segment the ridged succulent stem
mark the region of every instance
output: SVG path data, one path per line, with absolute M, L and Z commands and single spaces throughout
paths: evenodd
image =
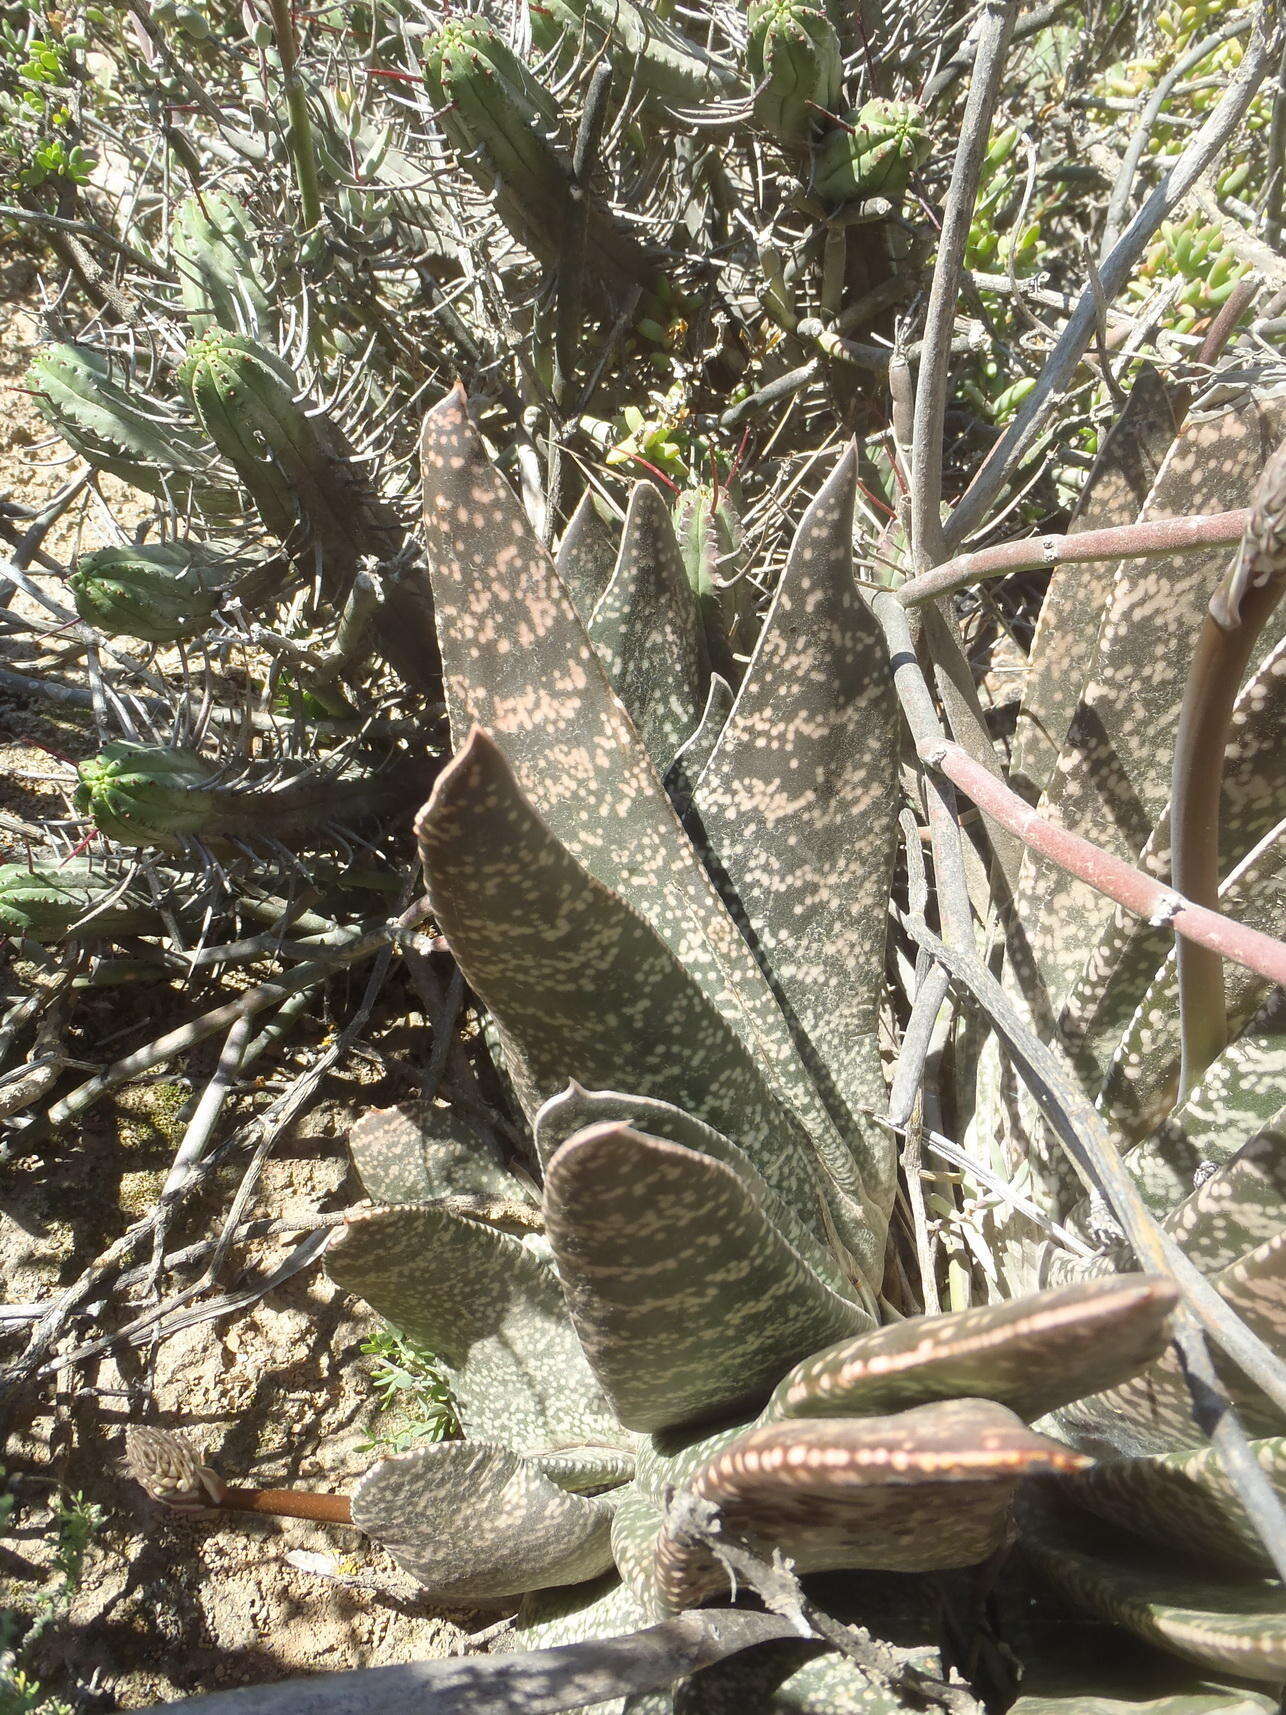
M 1271 458 L 1262 476 L 1241 553 L 1210 601 L 1190 668 L 1176 734 L 1171 796 L 1172 883 L 1178 893 L 1191 902 L 1213 908 L 1218 904 L 1220 812 L 1225 757 L 1237 694 L 1257 640 L 1286 587 L 1286 447 Z M 1178 1100 L 1183 1102 L 1226 1045 L 1228 1037 L 1223 962 L 1219 951 L 1181 940 L 1176 951 L 1181 1035 L 1181 1067 Z
M 316 155 L 305 87 L 298 74 L 295 31 L 289 0 L 269 0 L 269 9 L 281 67 L 282 85 L 288 111 L 288 143 L 299 195 L 302 224 L 306 231 L 315 228 L 322 219 L 322 207 L 318 180 Z

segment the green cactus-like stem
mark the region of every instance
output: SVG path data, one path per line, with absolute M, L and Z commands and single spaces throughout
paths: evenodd
M 157 406 L 141 400 L 112 377 L 107 360 L 88 348 L 64 342 L 44 349 L 31 364 L 27 379 L 52 427 L 95 468 L 159 498 L 178 505 L 192 496 L 207 510 L 226 509 L 227 499 L 211 482 L 211 459 L 183 424 L 160 414 Z
M 820 124 L 824 113 L 833 112 L 840 99 L 843 69 L 839 36 L 824 11 L 804 0 L 757 0 L 750 13 L 750 33 L 747 48 L 748 69 L 756 85 L 753 110 L 755 121 L 786 148 L 801 148 Z
M 154 644 L 171 643 L 197 635 L 208 627 L 214 613 L 220 587 L 234 571 L 194 545 L 170 543 L 141 547 L 108 547 L 80 556 L 68 580 L 80 618 L 105 635 L 133 637 Z
M 583 45 L 592 58 L 605 51 L 620 75 L 622 88 L 629 82 L 671 104 L 694 107 L 733 95 L 737 81 L 731 68 L 707 54 L 665 20 L 652 5 L 638 6 L 631 0 L 542 0 L 531 6 L 533 36 L 540 51 L 549 53 L 564 44 Z
M 244 205 L 232 195 L 212 187 L 187 197 L 178 210 L 170 232 L 184 306 L 195 333 L 205 333 L 212 324 L 230 327 L 246 326 L 260 334 L 272 328 L 275 318 L 265 289 L 259 277 L 250 216 Z
M 87 936 L 114 936 L 138 933 L 158 926 L 157 908 L 135 890 L 120 891 L 119 878 L 86 863 L 61 863 L 11 864 L 0 867 L 0 932 L 42 942 L 59 942 L 81 929 Z
M 310 773 L 279 785 L 256 785 L 251 776 L 231 784 L 220 783 L 217 765 L 194 753 L 117 741 L 79 765 L 75 807 L 107 837 L 123 844 L 171 847 L 190 837 L 203 840 L 272 838 L 292 840 L 334 824 L 350 821 L 409 798 L 428 786 L 424 771 L 408 767 L 361 779 L 345 779 Z
M 647 253 L 600 202 L 577 188 L 558 105 L 492 28 L 480 17 L 449 19 L 430 40 L 424 59 L 426 84 L 441 127 L 458 154 L 463 167 L 494 200 L 498 214 L 510 231 L 542 262 L 551 266 L 561 261 L 576 220 L 573 201 L 582 194 L 586 277 L 617 300 L 636 288 L 657 289 L 657 270 Z
M 403 533 L 393 510 L 377 497 L 355 469 L 348 446 L 338 428 L 321 413 L 307 411 L 297 396 L 294 376 L 277 356 L 247 336 L 215 330 L 192 343 L 179 373 L 197 417 L 251 495 L 264 522 L 310 570 L 319 561 L 324 594 L 336 607 L 345 603 L 363 557 L 394 561 L 403 546 Z M 382 653 L 411 686 L 432 695 L 439 687 L 438 653 L 429 601 L 417 586 L 392 583 L 372 624 Z
M 828 134 L 814 153 L 812 188 L 817 197 L 828 205 L 877 196 L 897 198 L 905 191 L 911 175 L 925 160 L 932 146 L 921 110 L 915 103 L 877 98 L 869 101 Z

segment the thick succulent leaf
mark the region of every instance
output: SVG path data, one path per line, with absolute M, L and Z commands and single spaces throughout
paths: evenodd
M 889 1325 L 820 1353 L 797 1366 L 777 1387 L 766 1415 L 783 1418 L 872 1415 L 931 1400 L 986 1396 L 1029 1421 L 1087 1393 L 1098 1391 L 1128 1377 L 1160 1354 L 1168 1337 L 1168 1319 L 1178 1295 L 1168 1283 L 1152 1277 L 1123 1274 L 948 1315 L 917 1317 Z
M 1173 1554 L 1126 1550 L 1121 1534 L 1104 1526 L 1073 1531 L 1063 1521 L 1024 1512 L 1023 1548 L 1028 1558 L 1061 1594 L 1100 1617 L 1215 1672 L 1273 1684 L 1286 1678 L 1286 1592 L 1278 1584 L 1260 1581 L 1202 1580 L 1200 1575 L 1176 1571 Z
M 846 1297 L 853 1293 L 830 1248 L 819 1241 L 791 1207 L 776 1195 L 742 1150 L 723 1135 L 673 1104 L 613 1091 L 589 1091 L 574 1083 L 544 1104 L 535 1118 L 535 1141 L 542 1168 L 547 1168 L 557 1150 L 575 1133 L 595 1125 L 622 1124 L 686 1148 L 724 1164 L 755 1187 L 754 1194 L 769 1221 L 822 1279 Z
M 1110 593 L 1115 567 L 1111 562 L 1055 567 L 1047 586 L 1031 648 L 1014 739 L 1010 783 L 1035 804 L 1049 780 L 1097 652 L 1100 613 Z M 1106 436 L 1080 496 L 1068 534 L 1120 525 L 1138 516 L 1177 431 L 1169 390 L 1154 367 L 1142 367 L 1126 404 Z
M 614 1570 L 590 1582 L 564 1588 L 533 1591 L 523 1599 L 515 1628 L 498 1639 L 494 1648 L 499 1651 L 531 1650 L 625 1633 L 646 1624 L 649 1617 Z
M 854 579 L 851 549 L 857 454 L 850 446 L 802 520 L 741 691 L 697 791 L 694 807 L 721 890 L 747 929 L 769 979 L 807 1043 L 810 1062 L 851 1126 L 861 1109 L 882 1109 L 886 1094 L 874 1039 L 883 980 L 889 882 L 896 843 L 899 714 L 883 638 Z M 863 1177 L 884 1207 L 892 1193 L 892 1138 L 869 1125 L 861 1131 Z
M 1168 798 L 1172 757 L 1168 748 L 1155 742 L 1158 732 L 1172 732 L 1184 689 L 1192 641 L 1211 593 L 1227 567 L 1228 550 L 1222 546 L 1208 552 L 1122 563 L 1103 613 L 1095 663 L 1041 807 L 1046 817 L 1130 861 L 1143 847 Z M 1247 505 L 1256 476 L 1282 438 L 1286 399 L 1258 400 L 1185 427 L 1163 465 L 1144 513 L 1150 518 L 1219 511 Z M 1021 924 L 1023 940 L 1009 943 L 1014 973 L 1041 1027 L 1051 1027 L 1090 947 L 1112 915 L 1111 902 L 1041 859 L 1025 861 L 1015 925 Z M 1275 641 L 1276 631 L 1262 640 L 1260 655 Z
M 1286 724 L 1286 644 L 1282 642 L 1242 687 L 1225 755 L 1220 817 L 1220 874 L 1229 875 L 1286 813 L 1286 778 L 1280 762 L 1281 733 Z M 1100 1088 L 1112 1056 L 1152 980 L 1173 945 L 1172 930 L 1150 926 L 1118 907 L 1080 974 L 1059 1018 L 1058 1037 L 1090 1091 Z M 1139 867 L 1168 880 L 1171 864 L 1168 808 L 1138 859 Z
M 526 1196 L 516 1179 L 507 1172 L 498 1146 L 453 1109 L 422 1101 L 365 1113 L 349 1135 L 349 1148 L 366 1196 L 376 1203 L 393 1204 L 429 1201 L 444 1197 L 515 1201 Z
M 738 1141 L 778 1195 L 818 1226 L 818 1190 L 803 1131 L 768 1089 L 755 1061 L 721 1014 L 645 922 L 576 863 L 526 801 L 499 751 L 487 736 L 477 731 L 439 778 L 417 825 L 428 888 L 436 914 L 465 975 L 489 1008 L 508 1046 L 518 1088 L 530 1112 L 573 1079 L 587 1086 L 623 1086 L 677 1104 Z M 870 1233 L 864 1261 L 876 1279 L 883 1255 Z
M 1009 1506 L 1016 1484 L 1026 1476 L 1082 1470 L 1088 1462 L 1068 1448 L 1031 1431 L 1007 1409 L 985 1399 L 933 1403 L 884 1418 L 791 1420 L 750 1429 L 696 1470 L 683 1491 L 716 1505 L 727 1528 L 781 1549 L 801 1572 L 845 1568 L 917 1571 L 975 1564 L 996 1550 L 1004 1539 Z M 656 1545 L 657 1591 L 674 1611 L 727 1588 L 727 1574 L 706 1548 L 675 1533 L 672 1515 L 667 1515 Z
M 617 1447 L 608 1447 L 600 1444 L 561 1448 L 529 1455 L 531 1461 L 556 1486 L 570 1493 L 590 1493 L 616 1488 L 632 1480 L 635 1474 L 636 1460 L 634 1453 Z
M 1007 1715 L 1261 1715 L 1276 1715 L 1281 1705 L 1274 1694 L 1216 1682 L 1204 1678 L 1197 1684 L 1189 1678 L 1183 1688 L 1151 1694 L 1131 1688 L 1103 1690 L 1102 1674 L 1092 1671 L 1088 1676 L 1072 1682 L 1067 1689 L 1035 1690 L 1020 1697 L 1011 1707 Z
M 620 1124 L 604 1124 L 576 1133 L 547 1166 L 545 1189 L 546 1226 L 573 1322 L 587 1357 L 624 1425 L 649 1432 L 690 1422 L 761 1399 L 788 1364 L 838 1333 L 871 1326 L 867 1314 L 822 1279 L 774 1225 L 765 1210 L 759 1175 Z
M 614 1571 L 589 1583 L 532 1592 L 524 1598 L 515 1627 L 502 1635 L 492 1647 L 497 1654 L 542 1649 L 636 1633 L 647 1624 L 649 1616 Z M 667 1688 L 580 1706 L 565 1715 L 673 1715 L 674 1689 Z
M 601 515 L 598 501 L 592 490 L 587 489 L 573 513 L 562 538 L 555 559 L 555 569 L 583 625 L 587 626 L 594 609 L 611 580 L 618 549 L 616 534 Z
M 516 1238 L 484 1223 L 425 1205 L 355 1211 L 327 1251 L 327 1270 L 340 1286 L 361 1296 L 401 1331 L 436 1354 L 447 1368 L 466 1430 L 480 1439 L 495 1439 L 521 1453 L 589 1442 L 621 1447 L 626 1439 L 587 1364 L 569 1322 L 560 1286 L 549 1262 Z
M 611 1565 L 609 1502 L 566 1493 L 546 1478 L 535 1465 L 505 1448 L 468 1442 L 445 1442 L 398 1454 L 373 1466 L 356 1486 L 351 1500 L 353 1523 L 377 1541 L 434 1596 L 443 1601 L 494 1601 L 528 1590 L 578 1583 L 601 1576 Z
M 1281 1229 L 1286 1213 L 1286 1112 L 1281 1110 L 1223 1166 L 1207 1174 L 1189 1198 L 1164 1221 L 1164 1227 L 1183 1247 L 1192 1261 L 1209 1275 L 1226 1268 L 1243 1255 L 1274 1237 Z
M 1119 1386 L 1074 1402 L 1056 1414 L 1061 1428 L 1071 1439 L 1096 1451 L 1105 1446 L 1130 1456 L 1188 1450 L 1202 1438 L 1193 1418 L 1191 1395 L 1177 1352 L 1170 1347 L 1153 1363 Z M 1286 1343 L 1286 1228 L 1279 1223 L 1275 1236 L 1210 1278 L 1212 1286 L 1270 1348 L 1280 1353 Z M 1214 1364 L 1244 1427 L 1253 1435 L 1269 1437 L 1286 1432 L 1286 1416 L 1233 1364 L 1215 1348 Z
M 761 1646 L 682 1682 L 675 1695 L 674 1715 L 914 1715 L 926 1708 L 924 1697 L 901 1692 L 862 1673 L 856 1665 L 836 1653 L 821 1651 L 818 1645 L 801 1641 Z M 913 1665 L 936 1676 L 941 1672 L 936 1652 L 926 1646 L 888 1651 L 902 1666 Z
M 1235 1042 L 1209 1067 L 1186 1101 L 1170 1113 L 1126 1158 L 1131 1174 L 1153 1212 L 1163 1216 L 1189 1195 L 1197 1177 L 1211 1164 L 1221 1164 L 1262 1131 L 1272 1134 L 1286 1097 L 1286 996 L 1275 990 Z
M 667 769 L 677 750 L 698 728 L 705 704 L 709 672 L 704 630 L 664 502 L 652 483 L 637 483 L 631 496 L 613 577 L 595 608 L 587 629 L 612 685 L 630 715 L 657 770 Z
M 677 819 L 637 733 L 614 693 L 565 589 L 514 496 L 493 466 L 468 419 L 463 390 L 457 388 L 428 414 L 422 434 L 424 530 L 443 659 L 447 704 L 457 746 L 475 720 L 493 733 L 531 802 L 554 836 L 599 883 L 619 894 L 653 929 L 759 1060 L 765 1077 L 777 1082 L 819 1142 L 840 1160 L 841 1145 L 799 1060 L 784 1018 L 742 937 L 721 903 Z
M 715 671 L 710 678 L 705 707 L 697 728 L 677 750 L 664 773 L 665 788 L 681 817 L 689 811 L 700 775 L 708 764 L 734 703 L 734 694 L 730 683 Z
M 1158 1124 L 1172 1105 L 1179 1072 L 1180 1043 L 1175 960 L 1172 952 L 1149 988 L 1116 1051 L 1096 1104 L 1123 1139 L 1137 1140 Z M 1280 822 L 1240 864 L 1220 889 L 1220 909 L 1245 924 L 1275 937 L 1286 931 L 1286 824 Z M 1225 961 L 1225 995 L 1228 1035 L 1233 1042 L 1274 990 L 1268 980 L 1232 961 Z
M 1253 1522 L 1230 1483 L 1215 1450 L 1207 1445 L 1189 1452 L 1122 1460 L 1109 1460 L 1068 1481 L 1064 1494 L 1070 1499 L 1137 1534 L 1173 1548 L 1199 1565 L 1229 1565 L 1252 1575 L 1272 1576 L 1273 1566 Z M 1275 1437 L 1252 1442 L 1253 1453 L 1279 1495 L 1286 1500 L 1286 1439 Z
M 1021 1693 L 1007 1715 L 1275 1715 L 1280 1705 L 1274 1693 L 1207 1677 L 1176 1657 L 1147 1646 L 1123 1632 L 1112 1632 L 1100 1625 L 1074 1625 L 1065 1614 L 1025 1636 L 1019 1651 L 1024 1667 Z

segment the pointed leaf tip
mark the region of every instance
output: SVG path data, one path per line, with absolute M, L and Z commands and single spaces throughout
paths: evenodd
M 463 742 L 439 773 L 428 798 L 416 815 L 414 829 L 417 842 L 422 846 L 430 835 L 432 825 L 447 807 L 458 800 L 462 793 L 476 790 L 489 778 L 495 778 L 497 772 L 511 776 L 507 761 L 491 734 L 477 723 L 469 729 Z

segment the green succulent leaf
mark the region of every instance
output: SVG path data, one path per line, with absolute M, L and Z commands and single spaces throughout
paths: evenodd
M 1117 1048 L 1097 1100 L 1098 1107 L 1126 1141 L 1140 1138 L 1160 1122 L 1171 1105 L 1178 1079 L 1180 1041 L 1175 960 L 1172 950 L 1144 997 Z M 1286 927 L 1286 912 L 1283 908 L 1283 877 L 1286 873 L 1286 824 L 1284 820 L 1269 832 L 1221 885 L 1219 909 L 1253 928 L 1278 937 Z M 1271 1018 L 1276 1018 L 1275 992 L 1267 979 L 1230 960 L 1225 971 L 1225 1004 L 1228 1034 L 1234 1043 L 1244 1028 L 1253 1038 L 1260 1035 L 1253 1021 L 1266 1004 Z M 1267 1117 L 1262 1104 L 1270 1092 L 1261 1085 L 1253 1091 L 1260 1101 L 1256 1118 Z M 1228 1140 L 1233 1149 L 1241 1138 Z
M 664 503 L 654 485 L 639 482 L 631 495 L 620 548 L 612 577 L 595 608 L 586 629 L 613 686 L 620 697 L 658 771 L 663 770 L 699 725 L 707 694 L 709 663 L 702 624 Z
M 839 1150 L 838 1139 L 754 958 L 720 904 L 689 840 L 684 835 L 637 734 L 620 707 L 564 588 L 511 491 L 493 467 L 469 421 L 463 394 L 457 390 L 429 411 L 423 430 L 424 526 L 453 736 L 458 747 L 474 721 L 492 733 L 548 830 L 599 883 L 616 893 L 653 928 L 728 1022 L 823 1147 Z M 612 1087 L 625 1081 L 619 1073 L 596 1081 Z
M 664 786 L 681 818 L 690 811 L 700 777 L 707 766 L 734 704 L 734 693 L 729 683 L 718 673 L 711 674 L 704 711 L 697 727 L 675 753 L 664 773 Z
M 545 1222 L 574 1325 L 590 1363 L 626 1427 L 638 1430 L 663 1430 L 761 1399 L 791 1359 L 842 1332 L 870 1325 L 867 1315 L 820 1277 L 770 1222 L 759 1175 L 618 1124 L 602 1124 L 577 1133 L 559 1149 L 546 1170 Z
M 454 1110 L 428 1102 L 414 1102 L 390 1109 L 367 1111 L 349 1135 L 349 1147 L 366 1195 L 374 1203 L 393 1204 L 424 1202 L 446 1197 L 517 1201 L 524 1196 L 517 1180 L 506 1170 L 498 1145 Z
M 767 1415 L 784 1418 L 873 1415 L 935 1399 L 987 1397 L 1030 1421 L 1074 1399 L 1124 1380 L 1163 1351 L 1177 1294 L 1168 1283 L 1148 1276 L 1119 1275 L 947 1315 L 915 1317 L 888 1325 L 824 1351 L 798 1365 L 776 1388 Z
M 447 1442 L 423 1447 L 383 1460 L 368 1471 L 355 1488 L 351 1500 L 353 1522 L 381 1545 L 434 1596 L 443 1601 L 495 1601 L 526 1590 L 581 1583 L 600 1576 L 611 1566 L 610 1530 L 611 1506 L 605 1501 L 570 1494 L 557 1487 L 531 1462 L 500 1446 Z M 462 1510 L 469 1517 L 468 1529 L 461 1529 Z
M 768 978 L 800 1034 L 801 1050 L 855 1142 L 857 1173 L 840 1164 L 832 1171 L 859 1202 L 881 1249 L 894 1173 L 892 1140 L 885 1130 L 863 1121 L 863 1110 L 882 1110 L 887 1099 L 874 1036 L 884 969 L 888 891 L 897 838 L 899 716 L 888 659 L 876 624 L 853 576 L 851 536 L 856 479 L 856 451 L 849 447 L 802 521 L 740 693 L 698 787 L 693 808 L 724 896 L 748 930 Z
M 1058 1413 L 1059 1428 L 1079 1444 L 1114 1447 L 1126 1455 L 1159 1454 L 1191 1448 L 1201 1438 L 1194 1417 L 1191 1393 L 1178 1353 L 1172 1348 L 1120 1385 L 1072 1403 Z M 1273 1351 L 1281 1351 L 1286 1320 L 1286 1230 L 1280 1224 L 1272 1237 L 1209 1278 L 1211 1285 Z M 1254 1436 L 1270 1437 L 1286 1432 L 1286 1419 L 1276 1404 L 1217 1350 L 1213 1355 L 1217 1371 L 1243 1426 Z
M 535 1118 L 535 1142 L 542 1165 L 546 1168 L 559 1148 L 574 1134 L 590 1127 L 609 1124 L 623 1125 L 686 1148 L 726 1166 L 748 1183 L 768 1220 L 815 1273 L 846 1297 L 852 1292 L 831 1248 L 818 1240 L 811 1228 L 790 1205 L 777 1196 L 740 1147 L 710 1126 L 668 1102 L 610 1091 L 587 1091 L 573 1081 L 567 1090 L 545 1102 Z
M 561 1290 L 550 1263 L 530 1244 L 484 1221 L 428 1205 L 355 1210 L 327 1251 L 327 1270 L 339 1286 L 360 1296 L 412 1341 L 434 1353 L 448 1371 L 462 1421 L 471 1437 L 501 1443 L 524 1455 L 596 1442 L 617 1450 L 629 1444 L 586 1363 L 567 1316 Z
M 1206 1274 L 1217 1273 L 1279 1233 L 1286 1201 L 1286 1110 L 1282 1109 L 1223 1165 L 1206 1174 L 1193 1192 L 1163 1223 L 1165 1230 L 1181 1244 L 1191 1260 Z M 1280 1068 L 1280 1076 L 1286 1082 L 1286 1054 Z
M 1158 731 L 1173 731 L 1186 680 L 1190 644 L 1210 596 L 1226 568 L 1227 550 L 1213 550 L 1121 565 L 1114 579 L 1110 602 L 1104 607 L 1093 667 L 1074 715 L 1042 808 L 1049 818 L 1131 862 L 1143 847 L 1169 799 L 1171 749 L 1155 742 Z M 1165 460 L 1144 512 L 1149 517 L 1228 510 L 1248 505 L 1256 476 L 1286 431 L 1286 400 L 1254 400 L 1186 428 Z M 1078 973 L 1086 945 L 1110 919 L 1112 907 L 1105 897 L 1038 858 L 1027 859 L 1015 915 L 1027 947 L 1010 944 L 1019 981 L 1037 1020 L 1052 1023 Z M 1262 639 L 1261 656 L 1277 638 L 1275 633 Z
M 817 1179 L 809 1164 L 806 1139 L 767 1087 L 753 1059 L 692 978 L 638 916 L 582 869 L 525 800 L 499 749 L 479 730 L 441 775 L 417 826 L 427 886 L 439 922 L 469 982 L 489 1007 L 500 1031 L 520 1095 L 531 1113 L 572 1079 L 588 1087 L 618 1084 L 675 1104 L 738 1141 L 775 1191 L 816 1224 Z
M 1110 595 L 1115 568 L 1111 561 L 1094 564 L 1057 566 L 1050 575 L 1033 638 L 1014 737 L 1010 783 L 1034 804 L 1047 786 L 1096 656 L 1101 612 Z M 1137 517 L 1145 504 L 1162 463 L 1177 434 L 1175 407 L 1166 383 L 1153 365 L 1142 365 L 1125 406 L 1108 431 L 1079 499 L 1068 533 L 1115 526 Z
M 1200 1573 L 1176 1569 L 1173 1553 L 1165 1555 L 1127 1548 L 1120 1532 L 1105 1527 L 1073 1529 L 1066 1520 L 1034 1512 L 1024 1516 L 1023 1552 L 1053 1587 L 1102 1618 L 1197 1663 L 1203 1669 L 1256 1681 L 1280 1682 L 1286 1675 L 1286 1593 L 1277 1583 L 1204 1579 Z
M 604 519 L 599 500 L 592 490 L 587 488 L 566 527 L 555 558 L 555 570 L 583 626 L 587 628 L 593 611 L 611 580 L 618 550 L 616 537 Z
M 717 1506 L 725 1527 L 781 1550 L 801 1572 L 846 1568 L 913 1571 L 971 1565 L 986 1558 L 1004 1540 L 1011 1497 L 1023 1477 L 1082 1470 L 1089 1462 L 1065 1446 L 1033 1432 L 1004 1407 L 986 1400 L 953 1400 L 924 1405 L 886 1418 L 823 1418 L 775 1423 L 746 1430 L 695 1470 L 665 1520 L 655 1549 L 657 1589 L 662 1601 L 675 1611 L 727 1588 L 727 1573 L 708 1548 L 676 1524 L 686 1494 Z
M 1138 1536 L 1169 1546 L 1199 1566 L 1223 1565 L 1251 1575 L 1272 1576 L 1274 1570 L 1255 1525 L 1228 1479 L 1217 1452 L 1208 1446 L 1188 1452 L 1104 1461 L 1066 1483 L 1065 1496 Z M 1253 1454 L 1279 1495 L 1286 1500 L 1286 1439 L 1275 1437 L 1252 1442 Z

